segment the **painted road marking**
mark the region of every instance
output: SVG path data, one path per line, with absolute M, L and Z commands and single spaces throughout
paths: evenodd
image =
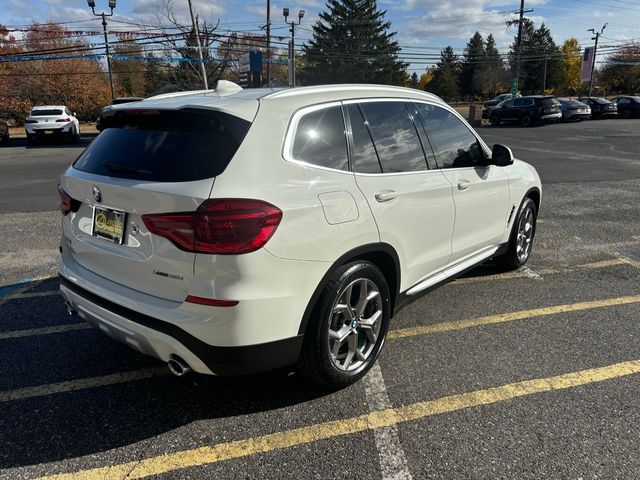
M 476 277 L 458 278 L 450 284 L 459 284 L 472 283 L 486 281 L 504 280 L 516 278 L 523 278 L 530 277 L 532 273 L 536 275 L 541 276 L 553 274 L 568 273 L 578 270 L 584 270 L 604 268 L 625 264 L 629 264 L 629 260 L 620 256 L 616 258 L 588 263 L 571 267 L 541 268 L 534 271 L 530 269 L 526 270 L 522 269 L 516 271 L 498 274 Z
M 25 277 L 14 284 L 0 288 L 0 305 L 8 301 L 17 295 L 29 289 L 34 287 L 43 280 L 48 279 L 47 275 L 56 267 L 58 261 L 55 261 L 46 263 L 42 268 L 36 270 L 34 274 L 30 277 Z
M 80 322 L 79 323 L 67 324 L 57 326 L 19 330 L 4 332 L 0 332 L 0 340 L 20 338 L 31 336 L 51 334 L 90 329 L 93 328 L 88 323 Z
M 411 327 L 389 331 L 387 335 L 387 339 L 392 339 L 444 332 L 513 321 L 557 314 L 629 304 L 640 303 L 640 295 L 634 295 L 601 300 L 591 301 L 525 310 L 477 318 L 473 319 L 463 320 Z
M 168 375 L 171 372 L 165 367 L 158 367 L 146 369 L 119 373 L 98 377 L 84 378 L 60 382 L 52 384 L 35 386 L 0 392 L 0 403 L 37 397 L 54 394 L 74 391 L 140 380 L 150 378 Z
M 383 480 L 409 480 L 413 478 L 410 472 L 406 458 L 399 436 L 397 425 L 391 425 L 374 430 L 374 437 L 379 459 Z M 365 391 L 365 395 L 370 412 L 387 410 L 392 407 L 379 363 L 376 363 L 362 380 Z
M 607 299 L 519 311 L 472 319 L 441 323 L 388 331 L 387 340 L 444 332 L 526 319 L 562 313 L 629 304 L 640 303 L 640 295 Z M 48 395 L 127 382 L 146 378 L 168 374 L 168 369 L 159 368 L 156 370 L 150 369 L 98 377 L 85 378 L 52 384 L 29 387 L 12 391 L 0 391 L 0 403 L 9 401 Z
M 631 255 L 620 252 L 616 252 L 615 254 L 617 255 L 620 260 L 624 263 L 632 266 L 636 268 L 640 269 L 640 261 L 635 260 Z
M 573 372 L 546 378 L 533 379 L 411 404 L 396 408 L 391 408 L 362 415 L 269 434 L 257 437 L 191 449 L 148 458 L 142 460 L 44 477 L 40 480 L 55 480 L 132 479 L 142 478 L 174 471 L 288 448 L 337 437 L 388 427 L 437 415 L 472 408 L 495 404 L 504 401 L 552 391 L 558 391 L 601 382 L 640 373 L 640 359 L 602 367 Z
M 13 295 L 12 298 L 22 298 L 43 297 L 48 296 L 61 295 L 61 292 L 58 290 L 53 290 L 53 291 L 31 292 L 21 293 Z

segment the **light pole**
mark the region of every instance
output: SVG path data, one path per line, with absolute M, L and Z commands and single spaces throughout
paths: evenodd
M 291 27 L 290 31 L 291 33 L 291 39 L 289 47 L 289 85 L 295 88 L 295 25 L 299 25 L 305 13 L 305 10 L 299 10 L 298 15 L 298 19 L 297 23 L 293 20 L 290 22 L 286 21 L 289 15 L 289 8 L 283 8 L 283 15 L 285 19 L 285 23 L 289 24 Z
M 593 61 L 591 67 L 588 97 L 592 96 L 591 95 L 592 89 L 593 75 L 596 59 L 598 43 L 599 37 L 603 32 L 608 24 L 606 22 L 598 33 L 595 29 L 591 29 L 587 30 L 595 34 L 595 37 L 592 37 L 592 40 L 596 40 L 595 41 L 593 56 Z
M 206 70 L 204 63 L 198 25 L 195 19 L 191 0 L 188 0 L 188 4 L 193 28 L 196 36 L 198 51 L 199 59 L 204 88 L 206 90 L 208 90 L 208 82 Z
M 107 26 L 106 17 L 113 15 L 113 10 L 116 6 L 116 0 L 109 0 L 108 5 L 110 9 L 110 13 L 106 14 L 105 12 L 99 13 L 99 14 L 95 12 L 95 0 L 87 0 L 88 5 L 92 10 L 93 15 L 102 18 L 102 24 L 104 33 L 104 37 L 108 70 L 112 101 L 114 100 L 115 96 L 114 86 L 113 81 L 112 70 L 110 57 L 109 46 L 106 27 Z

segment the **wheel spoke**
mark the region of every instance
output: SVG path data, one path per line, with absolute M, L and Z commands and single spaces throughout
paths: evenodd
M 352 362 L 357 350 L 357 335 L 350 335 L 348 338 L 348 350 L 344 361 L 342 365 L 343 370 L 347 371 Z
M 356 314 L 359 318 L 363 313 L 367 304 L 367 287 L 368 287 L 366 279 L 362 279 L 359 283 L 359 294 L 357 303 L 355 307 Z

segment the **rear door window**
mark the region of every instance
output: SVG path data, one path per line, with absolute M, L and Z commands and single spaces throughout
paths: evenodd
M 337 105 L 312 111 L 303 115 L 299 120 L 297 124 L 291 153 L 294 160 L 300 161 L 322 167 L 341 170 L 348 170 L 348 161 L 347 146 L 344 123 L 341 106 Z
M 360 173 L 382 173 L 382 168 L 376 152 L 370 132 L 368 127 L 357 104 L 348 104 L 345 107 L 349 115 L 353 144 L 352 159 L 354 171 Z
M 215 177 L 224 171 L 243 140 L 250 126 L 249 122 L 229 114 L 215 111 L 195 109 L 167 110 L 138 109 L 113 111 L 101 118 L 101 125 L 104 129 L 75 162 L 74 169 L 98 175 L 161 182 L 183 182 Z
M 393 101 L 385 102 L 364 102 L 359 105 L 366 118 L 367 124 L 371 133 L 382 169 L 384 173 L 391 173 L 421 171 L 427 170 L 427 164 L 424 152 L 414 124 L 404 102 Z

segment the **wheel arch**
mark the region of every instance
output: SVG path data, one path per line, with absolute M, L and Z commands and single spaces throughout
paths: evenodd
M 536 206 L 536 212 L 539 213 L 541 201 L 541 194 L 540 190 L 536 187 L 532 187 L 527 191 L 523 197 L 523 201 L 527 197 L 532 199 Z
M 329 278 L 334 271 L 340 267 L 352 261 L 363 260 L 369 261 L 378 267 L 387 281 L 390 292 L 390 311 L 392 315 L 397 301 L 400 287 L 400 277 L 401 273 L 399 257 L 395 249 L 390 245 L 386 243 L 374 243 L 360 246 L 347 252 L 339 257 L 330 267 L 320 281 L 307 305 L 302 318 L 298 332 L 299 335 L 305 333 L 310 319 L 319 298 Z

